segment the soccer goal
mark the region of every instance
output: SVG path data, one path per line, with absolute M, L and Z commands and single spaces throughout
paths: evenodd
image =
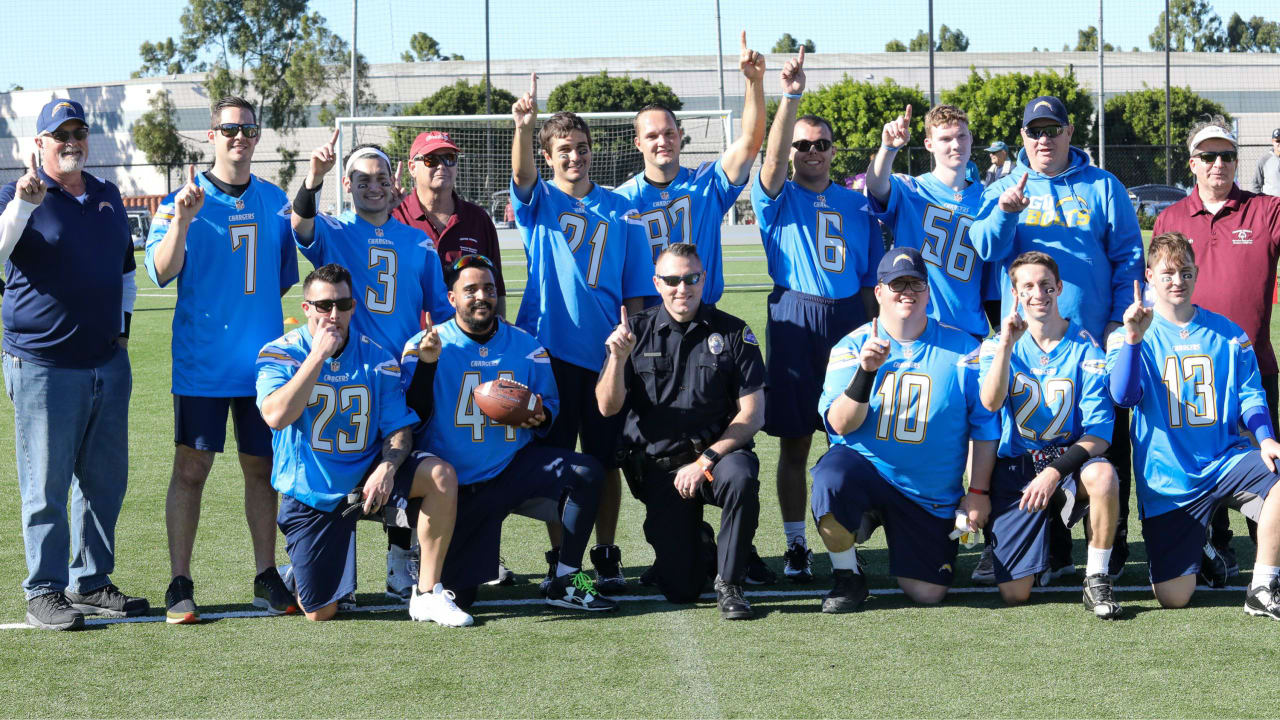
M 511 143 L 514 130 L 510 114 L 465 116 L 394 116 L 346 117 L 337 119 L 342 159 L 357 144 L 375 143 L 385 148 L 393 163 L 407 160 L 413 139 L 424 130 L 446 131 L 461 150 L 456 187 L 460 196 L 489 210 L 495 222 L 503 226 L 511 171 Z M 593 147 L 591 177 L 598 185 L 614 188 L 643 169 L 642 157 L 634 145 L 633 112 L 608 112 L 604 113 L 579 113 L 591 129 Z M 684 131 L 685 140 L 681 158 L 683 165 L 695 167 L 703 162 L 716 160 L 732 141 L 732 112 L 727 110 L 679 111 L 675 113 Z M 329 185 L 337 190 L 336 207 L 343 210 L 346 202 L 341 185 L 341 164 Z M 550 179 L 551 173 L 544 163 L 540 152 L 534 151 L 543 178 Z M 541 113 L 539 123 L 551 116 L 547 113 Z M 411 181 L 406 177 L 401 180 L 407 186 Z

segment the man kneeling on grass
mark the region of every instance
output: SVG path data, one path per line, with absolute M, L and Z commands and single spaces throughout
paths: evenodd
M 277 521 L 285 536 L 292 567 L 284 576 L 293 578 L 299 604 L 309 620 L 329 620 L 355 588 L 355 530 L 361 511 L 372 514 L 388 503 L 407 498 L 423 498 L 417 529 L 422 552 L 419 586 L 431 589 L 427 593 L 415 589 L 410 607 L 411 616 L 449 626 L 471 625 L 473 619 L 454 604 L 452 595 L 439 583 L 441 567 L 452 536 L 457 502 L 457 481 L 452 465 L 426 452 L 412 452 L 412 427 L 419 419 L 407 406 L 401 385 L 399 366 L 393 355 L 366 336 L 348 332 L 355 304 L 350 273 L 340 265 L 328 264 L 314 270 L 304 280 L 302 305 L 308 323 L 263 347 L 257 359 L 257 405 L 273 433 L 274 464 L 271 484 L 283 495 Z M 363 483 L 361 504 L 349 504 L 345 498 Z

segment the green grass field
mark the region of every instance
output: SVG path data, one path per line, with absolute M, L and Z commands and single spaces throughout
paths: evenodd
M 818 582 L 808 587 L 781 584 L 751 598 L 760 616 L 754 622 L 724 623 L 710 600 L 684 608 L 649 599 L 628 600 L 616 616 L 586 617 L 545 608 L 536 599 L 536 578 L 544 571 L 545 529 L 533 521 L 514 516 L 505 526 L 503 554 L 522 582 L 514 588 L 482 592 L 476 627 L 458 630 L 409 621 L 405 609 L 355 613 L 321 625 L 298 618 L 226 617 L 195 626 L 168 626 L 161 622 L 94 625 L 78 634 L 0 628 L 0 716 L 246 716 L 259 717 L 498 716 L 705 717 L 816 716 L 1169 717 L 1276 716 L 1277 625 L 1243 615 L 1243 591 L 1201 592 L 1184 611 L 1159 611 L 1148 590 L 1124 592 L 1127 619 L 1105 624 L 1083 611 L 1077 584 L 1064 581 L 1023 608 L 1005 609 L 991 591 L 967 591 L 977 551 L 961 551 L 957 591 L 939 608 L 915 608 L 893 591 L 881 532 L 863 550 L 877 594 L 857 615 L 826 616 L 817 611 L 830 574 L 825 555 L 817 555 Z M 143 280 L 131 345 L 135 381 L 131 414 L 131 485 L 119 526 L 116 583 L 129 593 L 146 595 L 160 617 L 169 574 L 162 508 L 173 454 L 168 337 L 175 295 Z M 242 484 L 233 455 L 219 457 L 207 486 L 194 563 L 196 597 L 206 615 L 251 611 L 252 558 L 242 508 Z M 22 623 L 25 607 L 19 585 L 25 575 L 12 444 L 12 413 L 0 411 L 0 471 L 7 501 L 0 505 L 0 527 L 8 541 L 0 545 L 0 623 Z M 769 564 L 781 571 L 782 532 L 772 485 L 777 443 L 761 435 L 762 505 L 757 545 Z M 650 593 L 635 581 L 653 556 L 641 533 L 642 506 L 625 496 L 618 536 L 633 593 Z M 364 523 L 359 572 L 361 605 L 383 605 L 384 539 L 376 526 Z M 759 246 L 728 246 L 730 285 L 767 284 Z M 729 291 L 721 307 L 746 319 L 763 335 L 765 289 Z M 1136 509 L 1130 529 L 1134 553 L 1119 586 L 1142 586 L 1147 580 Z M 1253 548 L 1238 518 L 1236 546 L 1246 573 L 1252 566 Z M 509 293 L 523 285 L 523 267 L 507 266 Z M 301 318 L 297 288 L 284 299 L 287 314 Z M 1084 559 L 1084 542 L 1077 528 L 1076 557 Z M 811 526 L 810 545 L 821 546 Z

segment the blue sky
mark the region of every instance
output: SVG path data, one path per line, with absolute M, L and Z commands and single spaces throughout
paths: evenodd
M 606 0 L 591 2 L 489 0 L 493 59 L 632 55 L 709 54 L 715 53 L 715 0 L 642 0 L 643 4 Z M 36 8 L 11 0 L 0 3 L 0 25 L 11 39 L 27 38 L 36 46 L 28 53 L 11 44 L 0 67 L 0 91 L 17 84 L 29 89 L 104 83 L 127 78 L 138 65 L 138 45 L 178 35 L 184 0 L 98 0 L 77 7 L 93 8 L 75 14 L 58 4 Z M 779 7 L 777 0 L 720 0 L 725 53 L 737 53 L 739 29 L 746 29 L 752 47 L 767 51 L 783 32 L 815 41 L 819 52 L 876 52 L 892 37 L 906 41 L 927 24 L 927 0 L 827 0 Z M 1027 3 L 1004 0 L 934 0 L 935 24 L 962 30 L 971 39 L 970 52 L 1027 51 L 1033 47 L 1057 49 L 1076 40 L 1076 30 L 1097 23 L 1097 3 L 1092 0 L 1055 0 Z M 484 59 L 484 0 L 453 0 L 449 2 L 407 2 L 403 0 L 359 0 L 358 47 L 373 62 L 397 62 L 413 32 L 425 31 L 437 39 L 445 52 Z M 1149 49 L 1147 39 L 1164 4 L 1159 0 L 1105 0 L 1104 31 L 1107 41 L 1123 49 Z M 351 34 L 352 0 L 311 0 L 312 9 L 327 18 L 330 28 L 348 40 Z M 1280 20 L 1276 0 L 1212 0 L 1224 23 L 1235 12 Z

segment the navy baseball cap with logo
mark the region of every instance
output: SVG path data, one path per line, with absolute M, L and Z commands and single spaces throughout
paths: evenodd
M 1069 124 L 1068 114 L 1061 100 L 1052 96 L 1041 96 L 1035 98 L 1026 105 L 1023 116 L 1022 127 L 1028 127 L 1032 121 L 1039 119 L 1051 119 L 1064 126 Z
M 899 278 L 908 277 L 927 281 L 927 270 L 925 262 L 917 249 L 907 247 L 890 249 L 882 258 L 877 268 L 877 279 L 880 284 L 888 284 Z
M 66 99 L 54 98 L 43 107 L 38 118 L 37 134 L 44 134 L 56 130 L 60 125 L 69 120 L 78 120 L 87 126 L 83 106 L 78 102 Z

